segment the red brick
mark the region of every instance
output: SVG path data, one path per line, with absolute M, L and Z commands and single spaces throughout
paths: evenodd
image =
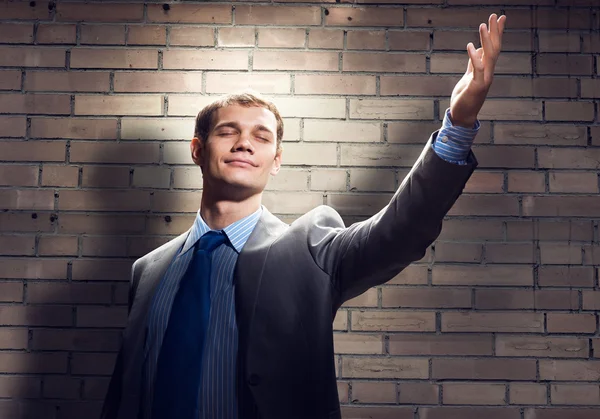
M 38 251 L 40 256 L 76 256 L 78 253 L 78 240 L 76 236 L 41 236 L 38 245 Z
M 110 96 L 88 95 L 77 95 L 75 99 L 75 105 L 74 109 L 75 115 L 132 115 L 157 116 L 163 114 L 163 97 L 160 95 L 128 95 Z
M 337 71 L 339 67 L 339 58 L 338 53 L 332 52 L 277 51 L 257 51 L 254 53 L 253 70 L 286 70 Z
M 82 187 L 119 188 L 125 188 L 129 186 L 130 171 L 129 167 L 102 166 L 93 166 L 87 165 L 83 168 L 82 181 Z
M 343 71 L 358 71 L 381 72 L 425 72 L 425 57 L 421 55 L 410 54 L 390 53 L 345 52 L 343 55 L 343 63 L 342 65 Z
M 479 419 L 483 418 L 490 419 L 521 419 L 521 415 L 518 408 L 498 407 L 499 408 L 489 407 L 429 407 L 420 409 L 420 419 Z
M 29 303 L 40 304 L 46 303 L 69 304 L 82 304 L 99 303 L 108 304 L 111 302 L 112 292 L 110 285 L 104 284 L 76 283 L 61 283 L 31 282 L 28 283 L 27 299 Z
M 59 232 L 65 234 L 141 234 L 145 232 L 145 220 L 143 216 L 122 214 L 116 215 L 92 214 L 61 214 L 59 221 Z M 154 233 L 149 230 L 148 234 L 164 234 L 162 233 Z M 193 222 L 193 220 L 187 224 L 188 228 Z M 164 221 L 163 217 L 160 218 Z
M 54 210 L 54 194 L 52 190 L 30 189 L 2 189 L 0 192 L 0 201 L 4 210 Z
M 551 403 L 557 405 L 600 405 L 600 389 L 597 384 L 551 384 Z
M 495 78 L 491 88 L 488 93 L 488 97 L 528 97 L 539 98 L 543 97 L 560 98 L 568 98 L 577 96 L 577 84 L 575 79 L 563 78 L 538 78 L 532 79 L 508 77 L 502 77 L 500 76 Z
M 109 90 L 109 72 L 69 72 L 31 71 L 26 74 L 25 90 L 32 91 L 53 91 L 76 92 L 105 92 Z
M 42 186 L 76 187 L 78 184 L 79 167 L 74 166 L 45 165 L 44 164 L 42 174 Z
M 537 58 L 536 70 L 538 74 L 563 75 L 592 75 L 593 69 L 593 62 L 591 56 L 579 55 L 544 54 L 543 54 L 539 54 Z
M 581 52 L 580 41 L 580 35 L 577 33 L 562 32 L 540 31 L 538 35 L 539 41 L 539 52 L 558 52 L 577 53 Z
M 6 373 L 20 373 L 43 374 L 65 374 L 67 371 L 67 353 L 6 353 L 0 353 L 0 369 Z
M 396 403 L 397 395 L 396 384 L 392 382 L 364 382 L 354 381 L 352 384 L 352 402 L 364 404 L 371 403 Z
M 170 46 L 214 46 L 214 29 L 209 27 L 200 27 L 196 28 L 195 27 L 184 27 L 170 27 Z
M 528 148 L 508 146 L 495 146 L 477 146 L 473 147 L 473 151 L 476 155 L 479 162 L 479 166 L 483 168 L 533 168 L 535 163 L 534 150 L 533 148 Z
M 582 250 L 581 245 L 577 244 L 563 243 L 542 243 L 540 245 L 541 263 L 546 265 L 555 264 L 582 264 Z
M 457 334 L 433 334 L 422 333 L 418 334 L 393 334 L 389 336 L 389 351 L 390 355 L 409 355 L 422 356 L 426 355 L 430 356 L 445 355 L 492 355 L 492 351 L 493 339 L 491 335 Z
M 334 336 L 334 343 L 335 353 L 340 354 L 383 354 L 384 346 L 382 335 L 361 334 L 349 333 L 336 333 Z
M 590 98 L 592 99 L 600 97 L 600 84 L 597 79 L 581 79 L 581 98 Z
M 502 405 L 506 404 L 506 387 L 504 384 L 470 383 L 445 383 L 442 385 L 443 397 L 443 404 L 452 405 Z
M 150 206 L 149 199 L 149 193 L 144 191 L 92 191 L 70 190 L 62 190 L 60 194 L 58 209 L 63 210 L 94 211 L 147 211 Z
M 547 329 L 549 333 L 568 333 L 572 334 L 579 333 L 595 333 L 597 329 L 596 324 L 596 318 L 595 314 L 587 313 L 547 313 Z
M 23 19 L 32 20 L 47 20 L 51 18 L 51 12 L 48 1 L 36 1 L 35 5 L 31 6 L 29 2 L 6 1 L 1 3 L 0 4 L 0 14 L 3 19 L 19 20 Z
M 164 10 L 162 5 L 155 4 L 147 5 L 148 21 L 152 22 L 177 23 L 196 23 L 219 24 L 229 24 L 232 20 L 232 9 L 230 5 L 215 5 L 211 4 L 207 5 L 183 4 L 170 4 L 170 9 L 167 11 Z M 239 6 L 236 9 L 236 23 L 240 24 L 237 18 Z
M 15 165 L 0 165 L 0 185 L 5 186 L 37 186 L 38 182 L 38 176 L 39 168 L 35 166 Z
M 36 40 L 38 44 L 76 44 L 76 33 L 77 29 L 76 25 L 58 24 L 39 24 L 36 36 Z
M 248 70 L 248 51 L 229 51 L 213 50 L 204 52 L 198 55 L 196 51 L 186 50 L 178 50 L 172 49 L 163 52 L 163 67 L 170 70 L 177 69 L 234 70 Z
M 595 117 L 594 114 L 594 104 L 591 102 L 551 102 L 547 101 L 545 104 L 546 113 L 544 118 L 548 121 L 593 121 Z
M 508 192 L 540 192 L 542 193 L 546 191 L 546 175 L 542 172 L 520 172 L 510 171 L 508 174 Z
M 541 380 L 566 381 L 596 381 L 600 379 L 600 361 L 578 360 L 539 360 L 539 372 Z
M 299 74 L 295 76 L 295 94 L 324 94 L 363 95 L 374 95 L 376 91 L 376 79 L 372 76 L 348 75 L 303 75 Z
M 41 394 L 41 379 L 38 377 L 16 376 L 2 376 L 0 379 L 0 397 L 7 398 L 21 399 L 22 398 L 39 398 Z
M 0 47 L 0 66 L 21 67 L 58 67 L 63 68 L 65 65 L 65 60 L 66 50 L 58 48 L 48 48 L 26 47 L 22 46 L 16 47 L 6 47 Z
M 525 410 L 525 419 L 566 419 L 564 418 L 573 419 L 596 419 L 598 413 L 598 409 L 582 408 L 581 409 L 575 408 L 531 408 Z
M 437 240 L 503 240 L 503 228 L 502 223 L 496 220 L 467 220 L 449 219 L 444 221 L 442 230 Z
M 26 24 L 14 23 L 3 23 L 0 29 L 0 42 L 4 44 L 9 44 L 13 43 L 18 44 L 29 44 L 33 43 L 33 25 L 25 23 Z
M 303 48 L 306 43 L 306 30 L 301 28 L 260 28 L 258 31 L 258 46 L 261 48 Z M 254 46 L 254 33 L 253 31 L 249 41 L 250 46 Z M 246 30 L 250 28 L 240 28 Z
M 437 76 L 426 75 L 422 76 L 381 76 L 381 95 L 420 96 L 449 96 L 459 78 L 455 77 Z
M 75 399 L 79 398 L 81 384 L 81 380 L 78 378 L 74 378 L 62 376 L 48 376 L 44 377 L 43 396 L 44 398 L 59 399 Z
M 134 68 L 143 69 L 156 69 L 158 66 L 158 52 L 154 50 L 144 49 L 113 49 L 105 48 L 101 49 L 95 48 L 74 48 L 71 52 L 70 62 L 71 68 L 115 68 L 130 69 Z
M 3 326 L 0 330 L 0 349 L 28 349 L 28 332 L 27 328 L 11 328 Z
M 457 50 L 466 52 L 466 47 L 469 42 L 473 42 L 475 46 L 480 47 L 480 38 L 477 30 L 460 31 L 452 30 L 440 30 L 436 29 L 434 32 L 433 50 Z M 507 52 L 520 51 L 533 51 L 534 47 L 531 33 L 515 32 L 504 32 L 502 42 L 502 50 Z
M 382 307 L 415 308 L 471 308 L 471 290 L 455 289 L 417 288 L 384 287 L 382 290 Z
M 587 133 L 585 127 L 580 126 L 545 124 L 541 125 L 537 124 L 505 124 L 499 123 L 494 125 L 494 138 L 496 144 L 535 145 L 587 145 Z
M 77 139 L 115 139 L 117 135 L 117 119 L 71 118 L 32 118 L 31 125 L 31 136 L 35 138 L 54 138 Z M 47 144 L 59 143 L 54 142 L 49 142 Z
M 600 53 L 600 36 L 597 34 L 582 34 L 583 42 L 582 53 Z
M 341 411 L 342 417 L 352 419 L 386 419 L 390 418 L 399 419 L 413 419 L 413 409 L 409 407 L 371 407 L 365 406 L 363 407 L 341 406 Z
M 457 201 L 453 208 L 450 210 L 449 215 L 503 215 L 507 216 L 519 214 L 519 207 L 517 199 L 511 196 L 474 195 L 462 195 Z
M 312 49 L 343 49 L 344 32 L 342 30 L 330 29 L 311 29 L 309 33 L 308 47 Z
M 190 72 L 160 72 L 156 73 L 122 72 L 115 73 L 114 88 L 115 92 L 152 92 L 156 93 L 163 92 L 179 92 L 181 93 L 202 92 L 202 79 L 201 74 Z
M 0 70 L 0 90 L 19 90 L 21 85 L 21 71 L 15 70 Z
M 515 332 L 520 333 L 543 332 L 544 327 L 543 314 L 539 313 L 476 313 L 474 312 L 462 313 L 447 312 L 442 314 L 442 332 L 499 332 L 506 333 Z
M 275 93 L 290 93 L 291 83 L 289 74 L 279 73 L 223 73 L 211 72 L 206 74 L 206 93 L 229 93 L 248 88 L 259 91 L 264 94 Z M 189 137 L 193 131 L 193 127 L 187 136 Z
M 418 332 L 435 331 L 435 312 L 411 312 L 389 311 L 352 311 L 351 316 L 352 320 L 351 327 L 353 331 L 395 331 Z
M 403 8 L 395 8 L 381 7 L 377 8 L 359 7 L 345 8 L 347 7 L 328 7 L 325 19 L 325 25 L 330 26 L 402 26 L 404 22 Z
M 589 354 L 589 346 L 587 338 L 564 337 L 528 336 L 516 336 L 496 335 L 495 355 L 502 357 L 506 357 L 567 358 L 588 358 Z
M 473 28 L 477 28 L 479 24 L 487 22 L 490 14 L 498 11 L 490 8 L 464 9 L 439 8 L 408 8 L 406 24 L 409 27 L 435 27 L 436 29 L 442 27 L 454 27 Z
M 63 114 L 67 115 L 71 113 L 70 95 L 32 94 L 6 93 L 0 95 L 0 112 L 7 113 L 45 114 L 51 114 L 56 115 Z
M 321 24 L 321 8 L 314 6 L 291 7 L 254 5 L 237 5 L 235 9 L 235 17 L 236 25 L 265 25 L 294 26 L 308 26 Z
M 589 221 L 571 220 L 531 220 L 529 221 L 507 221 L 507 237 L 509 241 L 539 240 L 546 241 L 559 241 L 563 240 L 574 241 L 592 241 L 592 227 Z
M 407 382 L 398 384 L 399 392 L 399 403 L 404 404 L 438 404 L 439 398 L 439 386 L 421 382 Z
M 75 142 L 71 145 L 70 154 L 70 162 L 99 163 L 158 163 L 159 155 L 159 149 L 157 144 L 118 143 Z
M 425 265 L 420 265 L 412 264 L 403 270 L 386 284 L 395 284 L 418 285 L 423 285 L 427 284 L 428 271 L 428 267 Z
M 74 281 L 81 280 L 99 280 L 122 281 L 129 281 L 131 274 L 131 267 L 134 261 L 122 259 L 112 259 L 108 265 L 105 261 L 95 259 L 77 259 L 73 261 L 72 274 L 72 278 Z
M 166 45 L 166 29 L 164 26 L 154 25 L 145 25 L 143 26 L 129 26 L 127 34 L 127 45 Z
M 81 25 L 80 33 L 80 41 L 81 45 L 91 44 L 102 45 L 125 45 L 125 25 Z
M 23 302 L 23 283 L 19 282 L 0 282 L 0 302 Z M 11 254 L 9 253 L 1 252 L 4 254 Z M 0 242 L 2 245 L 4 244 Z
M 473 173 L 473 176 L 469 180 L 464 189 L 464 193 L 502 193 L 504 184 L 504 174 L 500 172 L 488 172 L 478 171 L 480 172 Z
M 115 4 L 108 7 L 102 4 L 88 4 L 66 3 L 58 3 L 56 10 L 56 16 L 57 20 L 68 21 L 87 21 L 92 20 L 98 22 L 140 22 L 143 18 L 143 5 L 139 4 Z
M 583 310 L 600 310 L 600 291 L 584 290 L 583 293 Z
M 535 249 L 533 243 L 486 243 L 486 263 L 527 263 L 529 264 L 534 263 L 534 255 Z
M 535 360 L 499 359 L 446 359 L 433 359 L 432 364 L 432 377 L 435 379 L 458 379 L 481 380 L 534 380 L 536 377 L 536 364 Z
M 394 357 L 394 358 L 366 357 L 360 357 L 344 356 L 342 359 L 342 374 L 344 378 L 407 378 L 424 379 L 428 378 L 429 372 L 428 359 Z
M 540 266 L 538 273 L 538 281 L 540 286 L 587 287 L 594 287 L 594 270 L 592 267 L 576 266 L 569 266 L 565 267 L 555 266 Z
M 126 238 L 114 237 L 83 237 L 82 244 L 82 256 L 96 256 L 105 257 L 126 256 Z
M 3 417 L 21 417 L 29 419 L 44 418 L 55 418 L 56 407 L 52 402 L 25 400 L 2 400 L 0 403 L 0 415 Z
M 347 31 L 347 38 L 346 42 L 348 50 L 385 50 L 385 31 L 349 30 L 351 31 Z
M 111 375 L 113 371 L 116 358 L 116 354 L 106 353 L 74 353 L 71 360 L 72 373 L 79 375 Z
M 49 213 L 39 217 L 37 213 L 28 213 L 24 212 L 14 213 L 4 213 L 0 213 L 0 231 L 5 232 L 46 232 L 53 231 L 54 229 L 53 221 L 50 220 L 51 216 Z
M 492 99 L 485 102 L 479 114 L 479 119 L 484 120 L 535 120 L 542 121 L 542 104 L 540 101 L 504 100 L 496 100 Z
M 572 148 L 540 148 L 538 151 L 539 166 L 542 168 L 561 169 L 595 169 L 597 165 L 597 158 L 600 158 L 600 152 L 597 152 L 596 149 Z
M 504 286 L 516 285 L 529 286 L 533 285 L 533 272 L 530 266 L 521 266 L 517 265 L 511 266 L 477 266 L 479 265 L 468 266 L 436 265 L 433 269 L 433 274 L 432 283 L 435 285 L 480 285 L 491 286 L 495 285 Z
M 172 237 L 156 237 L 154 238 L 132 238 L 128 240 L 127 245 L 127 256 L 132 257 L 140 257 L 150 252 L 164 244 L 169 241 Z
M 33 350 L 52 351 L 115 351 L 119 349 L 120 345 L 120 337 L 121 333 L 117 331 L 93 330 L 71 329 L 34 329 L 32 333 L 32 339 L 31 344 Z
M 542 29 L 556 29 L 563 30 L 568 27 L 570 30 L 583 29 L 590 29 L 590 21 L 588 12 L 581 10 L 569 10 L 569 13 L 557 13 L 553 8 L 538 8 L 533 12 L 528 9 L 509 9 L 505 11 L 508 19 L 510 19 L 510 27 L 513 29 L 525 29 L 530 30 L 533 22 L 535 28 Z
M 107 22 L 140 22 L 143 18 L 143 4 L 115 4 L 108 7 L 102 4 L 88 4 L 66 3 L 58 3 L 56 10 L 56 18 L 60 21 L 84 21 Z
M 594 217 L 600 210 L 600 201 L 597 196 L 590 196 L 588 197 L 564 195 L 563 196 L 543 197 L 536 197 L 526 196 L 523 200 L 523 216 L 558 216 L 562 217 L 569 216 Z
M 79 306 L 77 309 L 77 314 L 76 327 L 111 327 L 113 328 L 122 327 L 126 326 L 127 316 L 127 307 L 109 307 L 87 306 Z
M 509 392 L 510 404 L 526 404 L 543 405 L 547 404 L 547 390 L 546 385 L 535 383 L 511 383 L 509 386 Z
M 37 326 L 72 326 L 72 311 L 71 307 L 63 306 L 15 306 L 4 307 L 0 314 L 0 320 L 3 325 L 16 326 L 26 326 L 30 327 Z M 10 372 L 4 370 L 3 368 L 3 372 Z
M 497 290 L 481 289 L 477 289 L 475 292 L 475 308 L 479 310 L 500 310 L 523 309 L 532 309 L 535 307 L 534 300 L 534 292 L 527 290 L 511 290 L 501 289 Z
M 150 166 L 148 167 L 137 167 L 134 172 L 132 185 L 135 187 L 159 188 L 168 189 L 170 186 L 171 169 L 167 167 L 160 167 Z
M 430 49 L 430 32 L 419 32 L 397 31 L 392 31 L 388 33 L 390 50 L 421 51 L 426 51 Z

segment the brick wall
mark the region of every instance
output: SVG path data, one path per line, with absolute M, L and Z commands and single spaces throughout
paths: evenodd
M 598 334 L 599 193 L 600 129 L 598 114 L 600 51 L 600 12 L 597 0 L 419 0 L 382 1 L 385 5 L 336 3 L 204 3 L 0 1 L 0 346 L 0 418 L 64 419 L 97 417 L 126 319 L 127 280 L 132 261 L 190 226 L 200 199 L 201 172 L 190 161 L 187 142 L 193 133 L 193 115 L 215 95 L 249 86 L 277 99 L 286 123 L 284 170 L 270 185 L 264 203 L 287 222 L 322 202 L 336 207 L 350 223 L 372 214 L 384 205 L 407 172 L 448 105 L 450 92 L 466 66 L 465 43 L 477 40 L 476 26 L 495 11 L 509 15 L 504 47 L 491 95 L 480 115 L 483 124 L 475 149 L 481 165 L 451 213 L 440 237 L 423 260 L 383 286 L 371 290 L 345 305 L 335 320 L 340 397 L 345 418 L 402 419 L 595 419 L 600 411 L 600 338 Z

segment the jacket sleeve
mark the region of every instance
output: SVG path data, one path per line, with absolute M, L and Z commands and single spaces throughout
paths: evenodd
M 460 195 L 478 163 L 471 151 L 466 165 L 459 165 L 448 162 L 439 157 L 431 147 L 437 133 L 433 133 L 422 153 L 386 207 L 370 218 L 346 228 L 334 227 L 344 225 L 338 213 L 332 209 L 321 211 L 316 223 L 309 233 L 309 248 L 317 264 L 330 275 L 339 305 L 372 287 L 388 281 L 411 263 L 422 258 L 427 249 L 440 233 L 443 219 Z

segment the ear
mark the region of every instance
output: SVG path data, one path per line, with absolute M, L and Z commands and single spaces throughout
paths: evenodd
M 195 164 L 201 167 L 202 165 L 204 153 L 204 142 L 200 139 L 195 137 L 191 140 L 190 147 L 191 155 L 193 160 Z
M 276 154 L 270 173 L 273 176 L 277 175 L 281 168 L 282 154 L 283 151 L 280 149 Z

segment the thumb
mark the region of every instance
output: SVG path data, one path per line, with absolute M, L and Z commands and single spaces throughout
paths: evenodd
M 476 49 L 473 43 L 469 43 L 467 46 L 467 50 L 470 58 L 469 62 L 469 66 L 473 68 L 473 79 L 476 81 L 483 81 L 484 75 L 484 68 L 483 63 L 481 59 L 479 51 Z

